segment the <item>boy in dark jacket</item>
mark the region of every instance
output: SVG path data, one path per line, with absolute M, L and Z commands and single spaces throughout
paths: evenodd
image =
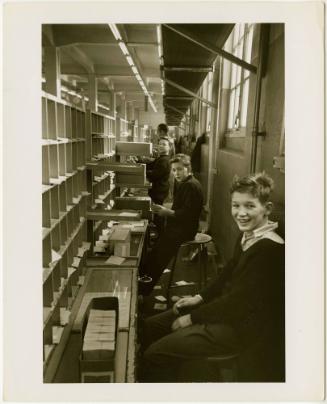
M 266 365 L 269 369 L 266 381 L 284 381 L 284 241 L 274 231 L 278 224 L 267 220 L 273 205 L 269 200 L 273 185 L 272 180 L 263 173 L 234 180 L 231 190 L 232 215 L 242 234 L 236 244 L 234 255 L 218 277 L 197 295 L 179 300 L 172 309 L 146 320 L 144 347 L 145 348 L 142 381 L 153 382 L 193 381 L 183 379 L 181 369 L 189 368 L 189 364 L 193 361 L 211 355 L 244 352 L 259 341 L 264 341 Z
M 159 157 L 152 161 L 146 164 L 146 175 L 148 180 L 152 183 L 152 187 L 149 191 L 149 195 L 154 203 L 157 204 L 162 205 L 164 201 L 168 195 L 169 191 L 170 163 L 169 153 L 170 147 L 168 138 L 162 138 L 159 140 L 158 149 Z
M 174 194 L 173 204 L 171 209 L 154 203 L 153 208 L 154 213 L 162 217 L 167 217 L 167 224 L 165 229 L 154 246 L 140 272 L 139 293 L 143 295 L 150 294 L 154 286 L 160 277 L 163 271 L 182 243 L 189 240 L 193 240 L 197 232 L 199 224 L 199 220 L 203 204 L 203 196 L 200 183 L 192 176 L 189 156 L 182 154 L 178 154 L 171 161 L 171 169 L 177 183 L 176 191 Z M 150 282 L 144 282 L 148 277 L 152 278 Z

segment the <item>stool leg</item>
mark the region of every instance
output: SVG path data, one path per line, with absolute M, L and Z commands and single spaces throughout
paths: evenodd
M 167 295 L 166 297 L 168 301 L 168 305 L 170 303 L 169 300 L 169 291 L 171 287 L 175 270 L 175 268 L 177 260 L 178 254 L 179 254 L 179 250 L 178 250 L 175 255 L 173 259 L 173 262 L 172 267 L 170 271 L 167 287 Z
M 199 247 L 199 288 L 201 289 L 203 286 L 203 253 L 203 248 L 202 243 Z
M 207 258 L 208 260 L 207 248 L 204 244 L 203 247 L 203 279 L 203 285 L 205 286 L 207 283 Z

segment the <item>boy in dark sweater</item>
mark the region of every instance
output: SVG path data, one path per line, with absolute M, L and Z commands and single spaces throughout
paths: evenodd
M 232 215 L 242 234 L 237 242 L 233 257 L 215 280 L 195 296 L 181 299 L 174 305 L 173 309 L 146 320 L 144 334 L 144 362 L 142 368 L 141 381 L 150 382 L 164 382 L 195 381 L 183 379 L 183 369 L 190 369 L 190 364 L 203 357 L 238 352 L 243 353 L 250 349 L 253 345 L 263 341 L 264 351 L 264 361 L 269 369 L 263 381 L 284 381 L 284 241 L 274 231 L 278 224 L 267 220 L 273 205 L 269 200 L 273 185 L 272 181 L 265 173 L 234 180 L 231 190 Z M 204 381 L 211 381 L 204 377 Z
M 200 183 L 192 176 L 189 156 L 182 154 L 178 154 L 171 161 L 171 170 L 177 182 L 177 185 L 171 209 L 154 203 L 153 208 L 154 213 L 162 217 L 167 217 L 167 223 L 164 231 L 160 236 L 146 260 L 145 264 L 140 271 L 139 294 L 144 295 L 150 294 L 154 286 L 160 277 L 163 271 L 182 243 L 189 240 L 193 240 L 197 232 L 199 224 L 199 220 L 203 204 L 203 196 Z

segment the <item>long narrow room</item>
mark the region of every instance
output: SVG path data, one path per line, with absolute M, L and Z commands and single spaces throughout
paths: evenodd
M 284 241 L 285 170 L 284 89 L 284 24 L 239 23 L 235 24 L 169 24 L 45 24 L 42 28 L 42 151 L 43 361 L 43 383 L 69 383 L 216 382 L 281 382 L 285 381 L 284 330 L 284 266 L 279 261 L 281 272 L 271 277 L 269 259 L 275 260 L 278 254 L 271 256 L 269 248 L 262 253 L 257 246 L 269 241 L 282 248 Z M 234 335 L 227 335 L 223 351 L 215 350 L 215 342 L 207 352 L 204 343 L 193 342 L 192 349 L 197 355 L 175 353 L 184 370 L 174 374 L 155 363 L 155 344 L 145 343 L 149 319 L 167 312 L 174 313 L 171 333 L 218 323 L 236 328 L 244 341 L 234 344 Z M 255 265 L 243 273 L 240 290 L 235 275 L 222 298 L 214 296 L 214 302 L 219 301 L 216 321 L 211 312 L 204 314 L 211 282 L 222 274 L 235 256 L 234 247 L 243 233 L 242 255 L 246 253 L 245 238 L 249 234 L 264 262 L 266 279 L 253 274 Z M 264 213 L 246 213 L 239 221 L 236 209 L 253 209 L 240 199 L 245 195 L 253 198 Z M 274 329 L 273 346 L 265 329 L 278 307 L 278 328 Z M 193 315 L 177 309 L 183 305 L 196 305 Z M 255 214 L 259 224 L 246 227 Z M 276 292 L 273 308 L 270 294 Z M 158 373 L 146 374 L 157 366 Z

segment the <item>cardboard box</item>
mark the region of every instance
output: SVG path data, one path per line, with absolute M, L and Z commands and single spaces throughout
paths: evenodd
M 120 184 L 125 185 L 123 184 L 140 185 L 146 185 L 146 177 L 145 175 L 126 173 L 117 173 L 116 176 L 116 184 Z
M 84 317 L 82 329 L 83 346 L 80 358 L 80 374 L 82 383 L 89 382 L 95 383 L 106 382 L 114 382 L 115 353 L 118 325 L 118 297 L 99 297 L 93 298 L 89 304 Z M 92 325 L 102 325 L 107 326 L 109 322 L 114 328 L 114 333 L 98 333 L 105 335 L 96 340 L 90 338 L 90 331 L 92 335 Z M 86 333 L 88 333 L 86 340 L 85 339 Z M 90 316 L 91 321 L 89 326 Z M 91 328 L 89 329 L 90 324 Z
M 121 155 L 126 155 L 147 156 L 151 156 L 152 152 L 152 143 L 140 142 L 126 142 L 116 141 L 116 154 Z
M 115 209 L 126 209 L 137 210 L 142 211 L 142 219 L 151 219 L 151 198 L 149 197 L 116 197 L 115 200 Z
M 130 242 L 115 242 L 114 251 L 114 255 L 119 257 L 123 257 L 125 258 L 130 256 Z
M 119 227 L 114 228 L 114 230 L 110 237 L 111 242 L 112 241 L 119 242 L 130 242 L 131 234 L 131 233 L 130 229 L 122 228 L 118 226 Z

